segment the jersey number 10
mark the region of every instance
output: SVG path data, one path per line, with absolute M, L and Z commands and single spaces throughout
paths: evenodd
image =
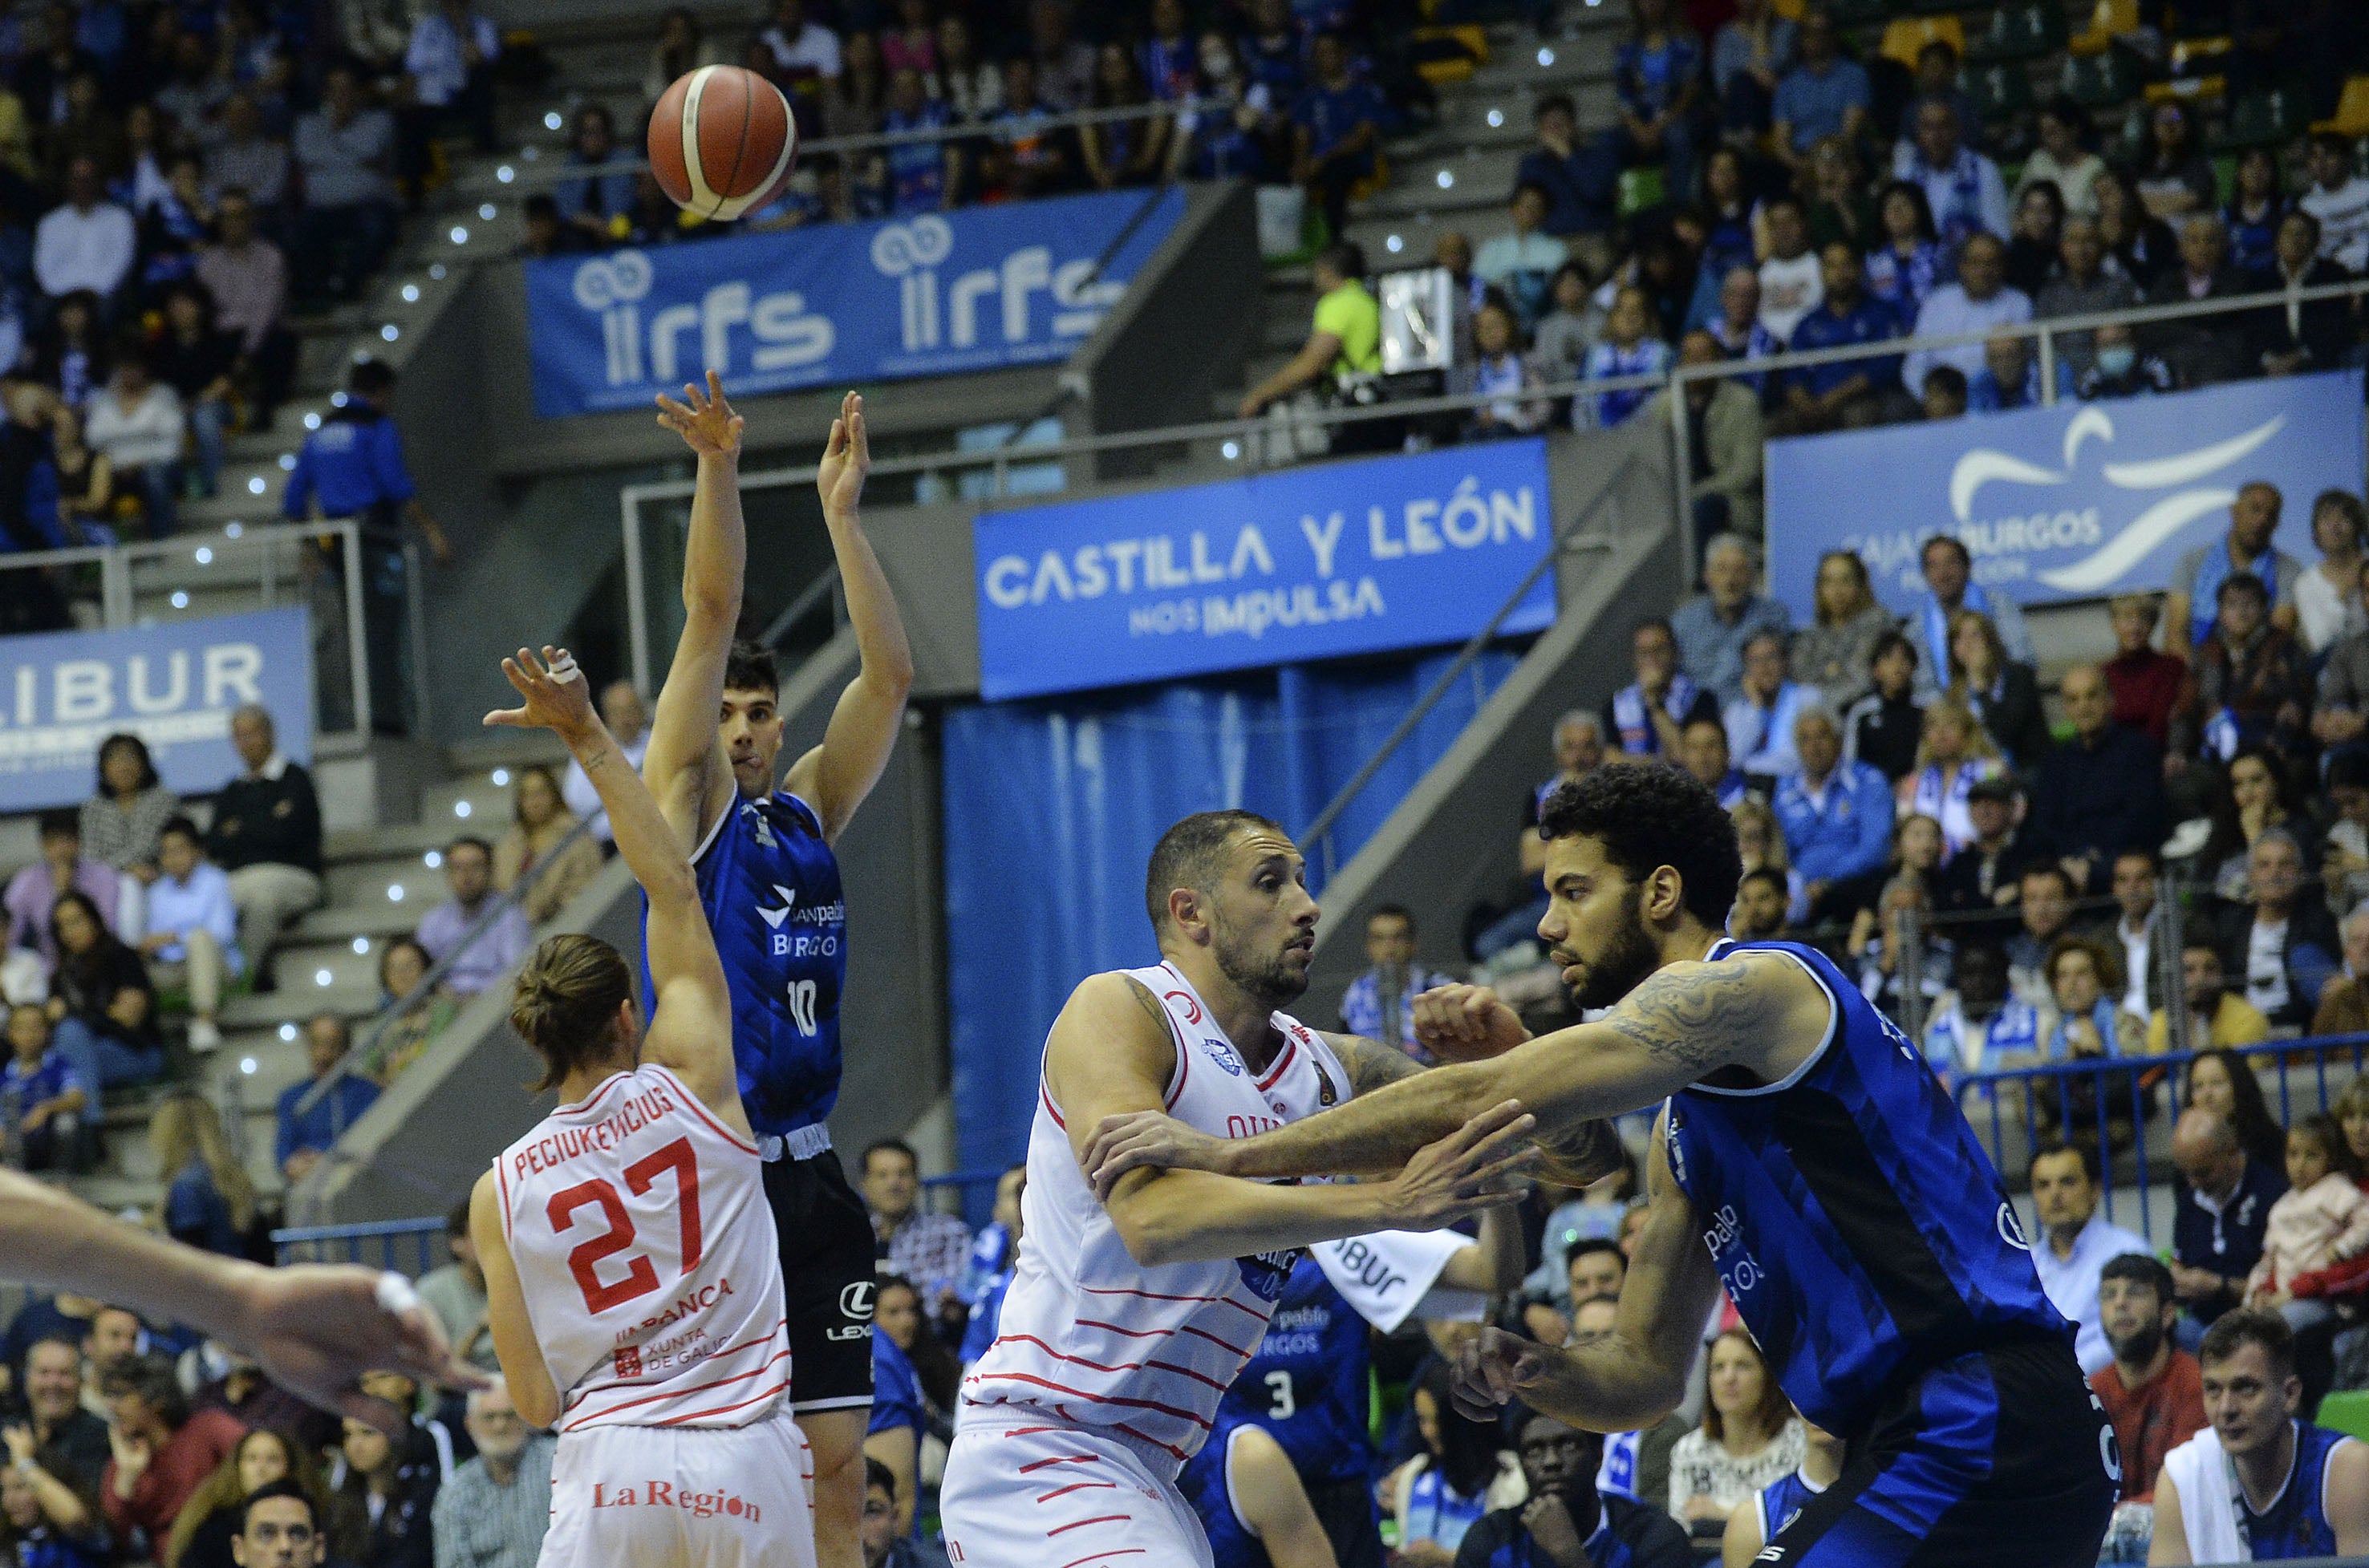
M 624 1276 L 611 1283 L 600 1278 L 597 1265 L 634 1245 L 637 1230 L 614 1185 L 598 1176 L 553 1196 L 545 1211 L 555 1234 L 574 1230 L 576 1211 L 589 1206 L 597 1207 L 608 1223 L 607 1230 L 575 1246 L 567 1259 L 589 1311 L 597 1316 L 614 1307 L 661 1288 L 648 1256 L 636 1253 Z M 637 1196 L 647 1192 L 662 1173 L 674 1172 L 680 1230 L 681 1277 L 689 1276 L 701 1261 L 703 1246 L 695 1151 L 687 1137 L 674 1140 L 627 1167 L 624 1173 L 630 1191 Z

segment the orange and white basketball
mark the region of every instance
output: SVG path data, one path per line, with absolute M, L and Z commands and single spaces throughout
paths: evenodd
M 653 109 L 647 130 L 647 153 L 657 179 L 669 197 L 680 206 L 706 219 L 729 221 L 772 201 L 787 180 L 795 165 L 797 140 L 795 119 L 782 92 L 762 75 L 737 65 L 706 65 L 685 74 L 670 85 Z

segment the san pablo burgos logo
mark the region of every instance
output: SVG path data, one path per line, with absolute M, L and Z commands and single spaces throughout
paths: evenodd
M 1032 244 L 1007 253 L 997 266 L 968 270 L 944 286 L 938 269 L 953 252 L 955 232 L 944 217 L 925 215 L 905 223 L 887 223 L 875 234 L 870 249 L 872 263 L 882 275 L 898 280 L 901 341 L 906 353 L 976 348 L 986 337 L 983 320 L 996 322 L 1003 345 L 1024 344 L 1032 338 L 1031 295 L 1037 291 L 1050 292 L 1055 308 L 1050 328 L 1055 340 L 1088 335 L 1125 291 L 1124 283 L 1094 280 L 1096 263 L 1091 258 L 1073 259 L 1055 268 L 1050 246 Z
M 572 293 L 579 307 L 601 315 L 606 383 L 614 387 L 652 382 L 670 385 L 704 367 L 727 377 L 743 367 L 734 354 L 736 326 L 756 340 L 745 365 L 761 372 L 781 372 L 824 361 L 836 344 L 836 328 L 829 317 L 807 313 L 805 296 L 793 290 L 757 294 L 747 280 L 727 280 L 710 287 L 696 300 L 666 304 L 644 320 L 644 303 L 657 281 L 651 261 L 639 250 L 626 249 L 586 259 L 575 270 Z
M 1997 582 L 2028 577 L 2059 593 L 2074 597 L 2102 594 L 2123 581 L 2131 570 L 2199 519 L 2226 509 L 2236 499 L 2236 486 L 2226 479 L 2204 484 L 2272 441 L 2287 424 L 2283 414 L 2227 440 L 2169 456 L 2124 462 L 2102 461 L 2117 432 L 2106 408 L 2090 405 L 2073 413 L 2063 435 L 2061 467 L 2052 468 L 1996 449 L 1977 448 L 1964 452 L 1952 466 L 1948 491 L 1955 534 L 1982 566 L 1981 580 Z M 1976 499 L 1989 485 L 2059 487 L 2076 481 L 2085 442 L 2099 441 L 2097 475 L 2108 486 L 2149 499 L 2136 516 L 2116 529 L 2098 507 L 2050 507 L 2045 497 L 2005 500 L 2013 512 L 1976 514 Z M 1905 530 L 1843 540 L 1865 557 L 1874 572 L 1895 574 L 1906 592 L 1923 589 L 1918 555 L 1927 532 Z M 2033 554 L 2073 550 L 2087 552 L 2068 564 L 2033 570 L 2021 558 Z

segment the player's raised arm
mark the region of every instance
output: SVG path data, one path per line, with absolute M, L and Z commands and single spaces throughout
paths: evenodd
M 1414 1154 L 1390 1180 L 1351 1185 L 1272 1185 L 1188 1170 L 1133 1172 L 1116 1182 L 1103 1202 L 1130 1255 L 1144 1265 L 1239 1256 L 1393 1229 L 1436 1230 L 1514 1195 L 1527 1172 L 1528 1161 L 1517 1150 L 1532 1127 L 1516 1105 L 1491 1106 Z M 1076 1153 L 1083 1161 L 1091 1130 L 1104 1117 L 1160 1107 L 1175 1062 L 1173 1040 L 1160 1003 L 1128 977 L 1106 974 L 1090 978 L 1072 996 L 1048 1038 L 1045 1065 L 1047 1085 Z
M 1647 1220 L 1637 1239 L 1610 1337 L 1571 1351 L 1552 1349 L 1494 1329 L 1484 1330 L 1459 1351 L 1454 1398 L 1470 1416 L 1494 1420 L 1499 1406 L 1517 1397 L 1530 1408 L 1590 1430 L 1614 1432 L 1651 1427 L 1679 1403 L 1700 1344 L 1700 1333 L 1722 1284 L 1712 1258 L 1703 1246 L 1692 1206 L 1669 1172 L 1665 1122 L 1657 1124 L 1649 1156 Z
M 1254 1178 L 1386 1172 L 1491 1105 L 1511 1099 L 1534 1114 L 1553 1145 L 1557 1166 L 1574 1177 L 1606 1174 L 1619 1163 L 1618 1141 L 1594 1132 L 1597 1149 L 1571 1146 L 1575 1130 L 1653 1103 L 1726 1066 L 1761 1061 L 1773 1041 L 1823 1037 L 1832 1001 L 1801 967 L 1779 955 L 1745 954 L 1712 963 L 1678 963 L 1655 972 L 1603 1018 L 1528 1041 L 1490 1059 L 1440 1067 L 1355 1098 L 1343 1106 L 1242 1141 L 1208 1139 L 1158 1116 L 1106 1122 L 1089 1141 L 1087 1168 L 1100 1191 L 1123 1173 L 1145 1165 L 1179 1165 Z M 1418 999 L 1418 1036 L 1449 1029 L 1442 1013 L 1462 1014 L 1469 1003 L 1448 987 Z
M 524 648 L 503 662 L 504 672 L 524 699 L 522 707 L 489 713 L 486 724 L 548 727 L 561 738 L 595 787 L 609 815 L 617 848 L 648 898 L 646 943 L 654 993 L 641 1057 L 669 1068 L 735 1131 L 749 1137 L 731 1054 L 730 1005 L 726 976 L 701 904 L 696 879 L 683 845 L 664 818 L 651 791 L 633 771 L 593 707 L 589 684 L 565 651 L 546 647 L 540 659 Z
M 686 620 L 656 706 L 643 774 L 687 853 L 738 791 L 717 727 L 725 675 L 742 602 L 747 549 L 738 475 L 743 420 L 729 408 L 715 372 L 708 372 L 705 390 L 686 384 L 683 402 L 659 395 L 658 421 L 679 433 L 696 456 L 697 475 L 687 537 L 682 591 Z
M 859 672 L 841 694 L 820 745 L 805 753 L 787 772 L 784 786 L 816 808 L 826 841 L 833 842 L 876 783 L 895 743 L 914 674 L 911 656 L 894 596 L 861 524 L 860 498 L 870 460 L 862 397 L 851 392 L 844 400 L 818 467 L 818 486 L 859 652 Z

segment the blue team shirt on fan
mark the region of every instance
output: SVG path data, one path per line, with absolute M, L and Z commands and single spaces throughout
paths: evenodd
M 845 914 L 839 865 L 811 806 L 779 791 L 757 799 L 738 798 L 730 806 L 695 861 L 701 900 L 729 982 L 738 1088 L 752 1129 L 761 1136 L 781 1136 L 825 1120 L 835 1104 L 841 1078 L 840 1006 L 846 965 Z M 652 993 L 645 947 L 644 992 Z
M 887 1334 L 875 1330 L 871 1334 L 874 1389 L 866 1436 L 904 1427 L 912 1430 L 917 1446 L 927 1432 L 926 1406 L 916 1371 L 908 1355 Z
M 885 150 L 894 214 L 901 216 L 943 209 L 946 193 L 944 144 L 935 139 L 892 144 Z M 887 133 L 943 129 L 951 123 L 951 111 L 943 99 L 925 99 L 922 108 L 910 116 L 891 109 L 883 116 L 883 131 Z
M 2022 1230 L 1994 1165 L 1918 1051 L 1821 953 L 1795 943 L 1720 944 L 1709 955 L 1716 962 L 1745 951 L 1781 951 L 1818 980 L 1835 1011 L 1827 1040 L 1791 1080 L 1760 1089 L 1723 1091 L 1696 1083 L 1667 1102 L 1668 1165 L 1689 1199 L 1730 1298 L 1803 1418 L 1839 1437 L 1860 1437 L 1896 1379 L 1968 1354 L 2043 1334 L 2071 1342 L 2072 1330 L 2043 1294 Z

